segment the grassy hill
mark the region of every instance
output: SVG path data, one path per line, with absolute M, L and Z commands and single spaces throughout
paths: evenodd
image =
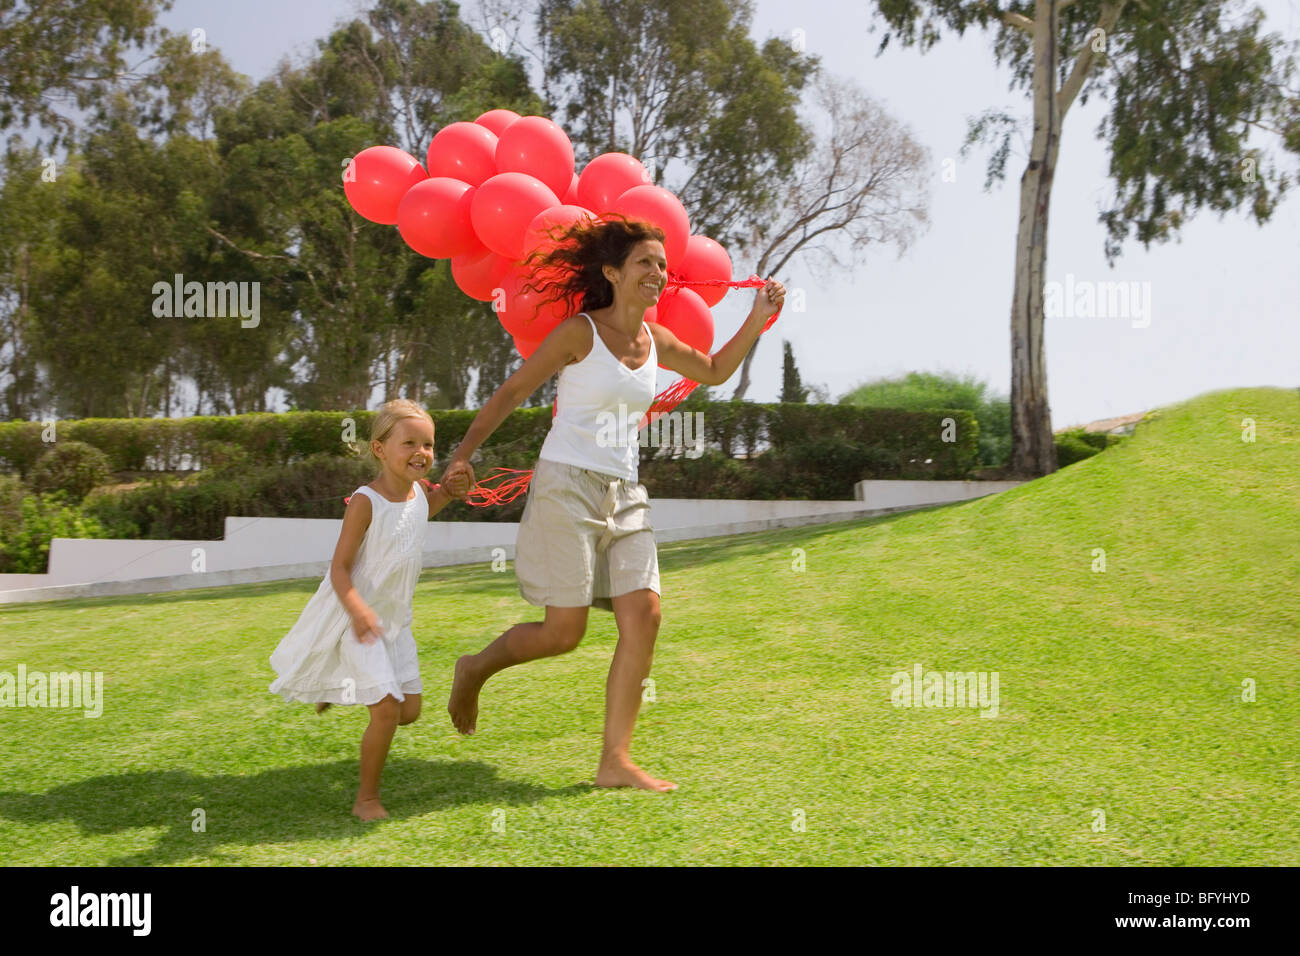
M 612 615 L 593 611 L 586 640 L 574 653 L 503 672 L 486 686 L 477 737 L 457 738 L 443 710 L 455 658 L 538 613 L 519 598 L 513 574 L 484 565 L 426 571 L 417 590 L 415 625 L 425 683 L 425 716 L 397 733 L 384 784 L 391 820 L 366 826 L 349 818 L 364 712 L 340 707 L 322 717 L 270 696 L 268 655 L 315 589 L 317 581 L 0 607 L 0 669 L 104 671 L 105 707 L 98 720 L 65 710 L 0 708 L 0 864 L 590 863 L 1300 865 L 1300 814 L 1294 798 L 1300 718 L 1300 396 L 1292 389 L 1221 391 L 1157 411 L 1127 443 L 999 496 L 886 518 L 660 546 L 664 616 L 653 673 L 655 701 L 643 705 L 632 754 L 650 771 L 681 784 L 668 796 L 590 788 L 600 744 L 604 680 L 616 635 Z M 981 718 L 979 708 L 893 706 L 891 674 L 922 671 L 998 673 L 998 716 Z M 1242 442 L 1244 418 L 1255 420 L 1256 441 Z M 207 832 L 190 828 L 201 807 Z

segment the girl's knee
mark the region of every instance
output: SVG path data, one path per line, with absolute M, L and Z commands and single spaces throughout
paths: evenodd
M 407 695 L 406 700 L 402 702 L 400 709 L 398 722 L 402 725 L 406 725 L 412 723 L 417 720 L 421 712 L 421 700 L 417 697 L 413 695 Z
M 378 702 L 369 706 L 371 722 L 397 724 L 401 715 L 401 706 L 395 698 L 390 695 Z

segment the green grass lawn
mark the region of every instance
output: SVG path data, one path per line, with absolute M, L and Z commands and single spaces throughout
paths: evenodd
M 478 649 L 515 621 L 541 618 L 518 594 L 513 573 L 481 565 L 426 571 L 416 591 L 415 628 L 426 686 L 424 717 L 398 732 L 383 782 L 389 820 L 367 826 L 350 817 L 364 708 L 337 708 L 321 717 L 269 694 L 269 655 L 318 584 L 314 581 L 0 607 L 0 669 L 103 671 L 103 717 L 56 709 L 0 708 L 0 864 L 875 864 L 1300 865 L 1297 752 L 1300 729 L 1300 396 L 1292 389 L 1248 389 L 1214 393 L 1159 412 L 1127 443 L 1003 495 L 899 516 L 660 546 L 664 614 L 653 672 L 655 701 L 643 705 L 632 756 L 681 788 L 668 795 L 590 787 L 600 746 L 604 679 L 616 638 L 612 615 L 593 610 L 586 639 L 576 652 L 505 671 L 486 686 L 476 737 L 459 739 L 444 712 L 455 657 Z M 1000 708 L 992 719 L 970 708 L 893 706 L 891 675 L 920 663 L 926 671 L 998 672 Z M 1256 442 L 1242 442 L 1242 419 L 1255 419 Z M 192 831 L 194 809 L 206 813 L 206 831 Z M 1105 572 L 1093 571 L 1096 548 L 1105 549 Z

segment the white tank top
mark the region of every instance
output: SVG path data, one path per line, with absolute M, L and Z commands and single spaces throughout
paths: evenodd
M 637 482 L 639 458 L 639 422 L 654 401 L 657 364 L 657 354 L 652 334 L 649 355 L 644 364 L 634 370 L 623 364 L 604 344 L 591 317 L 583 311 L 592 326 L 593 342 L 591 351 L 580 361 L 560 369 L 557 386 L 557 411 L 538 458 L 577 466 Z

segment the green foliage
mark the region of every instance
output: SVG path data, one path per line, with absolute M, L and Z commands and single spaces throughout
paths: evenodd
M 1107 448 L 1125 441 L 1124 437 L 1099 433 L 1090 433 L 1079 428 L 1065 431 L 1055 436 L 1056 452 L 1059 466 L 1063 467 L 1094 455 Z
M 0 573 L 22 573 L 39 574 L 47 572 L 50 543 L 54 537 L 75 538 L 108 538 L 116 536 L 95 517 L 69 501 L 65 492 L 56 491 L 48 494 L 24 495 L 19 504 L 19 520 L 13 523 L 6 521 L 0 524 Z
M 813 141 L 797 114 L 801 91 L 817 67 L 818 60 L 774 36 L 760 46 L 750 35 L 752 6 L 739 0 L 623 0 L 617 3 L 580 0 L 545 0 L 537 6 L 537 29 L 548 41 L 547 79 L 572 140 L 589 157 L 605 151 L 626 151 L 656 168 L 656 184 L 663 185 L 663 171 L 670 161 L 684 163 L 684 182 L 674 188 L 691 214 L 693 228 L 730 248 L 739 247 L 767 222 L 781 186 Z
M 783 373 L 782 388 L 779 401 L 783 403 L 801 403 L 807 401 L 809 390 L 802 385 L 798 369 L 795 362 L 791 345 L 789 341 L 783 341 Z
M 54 145 L 69 140 L 75 123 L 56 108 L 59 103 L 73 102 L 82 111 L 101 104 L 115 89 L 106 79 L 126 74 L 137 59 L 137 49 L 159 35 L 154 25 L 158 12 L 171 4 L 162 0 L 26 0 L 20 4 L 0 3 L 0 90 L 0 131 L 26 126 L 30 120 L 53 134 Z
M 130 536 L 149 539 L 221 539 L 224 533 L 224 519 L 229 516 L 304 517 L 338 518 L 344 511 L 343 496 L 375 477 L 375 469 L 360 460 L 318 453 L 294 464 L 247 467 L 227 466 L 216 474 L 180 481 L 165 475 L 152 480 L 140 488 L 97 495 L 87 501 L 86 510 L 108 526 L 134 529 Z
M 64 491 L 74 502 L 80 502 L 94 488 L 109 481 L 112 475 L 109 459 L 101 450 L 89 444 L 73 440 L 65 440 L 53 443 L 33 467 L 29 479 L 30 486 L 38 493 Z
M 1096 133 L 1109 145 L 1114 195 L 1099 217 L 1106 229 L 1105 255 L 1113 261 L 1130 234 L 1145 246 L 1171 239 L 1201 207 L 1220 212 L 1244 207 L 1260 224 L 1268 220 L 1292 181 L 1266 153 L 1249 143 L 1251 129 L 1275 129 L 1281 149 L 1300 154 L 1300 100 L 1290 82 L 1295 63 L 1283 36 L 1261 33 L 1265 13 L 1257 6 L 1209 0 L 1128 0 L 1117 7 L 1111 0 L 1079 0 L 1058 11 L 1055 48 L 1061 69 L 1049 78 L 1054 96 L 1085 57 L 1087 70 L 1077 95 L 1080 104 L 1097 95 L 1111 104 Z M 1033 36 L 984 0 L 876 0 L 877 14 L 885 29 L 880 52 L 894 39 L 927 51 L 941 38 L 943 28 L 959 34 L 972 27 L 993 31 L 995 61 L 1011 67 L 1013 87 L 1032 94 L 1035 80 Z M 1004 177 L 1010 134 L 1020 123 L 1004 110 L 988 110 L 968 122 L 967 143 L 993 142 L 986 185 Z M 1099 37 L 1097 31 L 1109 9 L 1120 9 L 1119 18 Z M 1018 4 L 1019 25 L 1033 23 L 1033 4 Z
M 979 462 L 985 466 L 1001 466 L 1007 461 L 1011 446 L 1011 421 L 1009 399 L 991 391 L 988 384 L 977 380 L 972 376 L 961 377 L 946 373 L 911 372 L 901 377 L 876 379 L 855 388 L 840 398 L 841 403 L 864 407 L 922 410 L 936 408 L 961 408 L 973 413 L 978 429 Z

